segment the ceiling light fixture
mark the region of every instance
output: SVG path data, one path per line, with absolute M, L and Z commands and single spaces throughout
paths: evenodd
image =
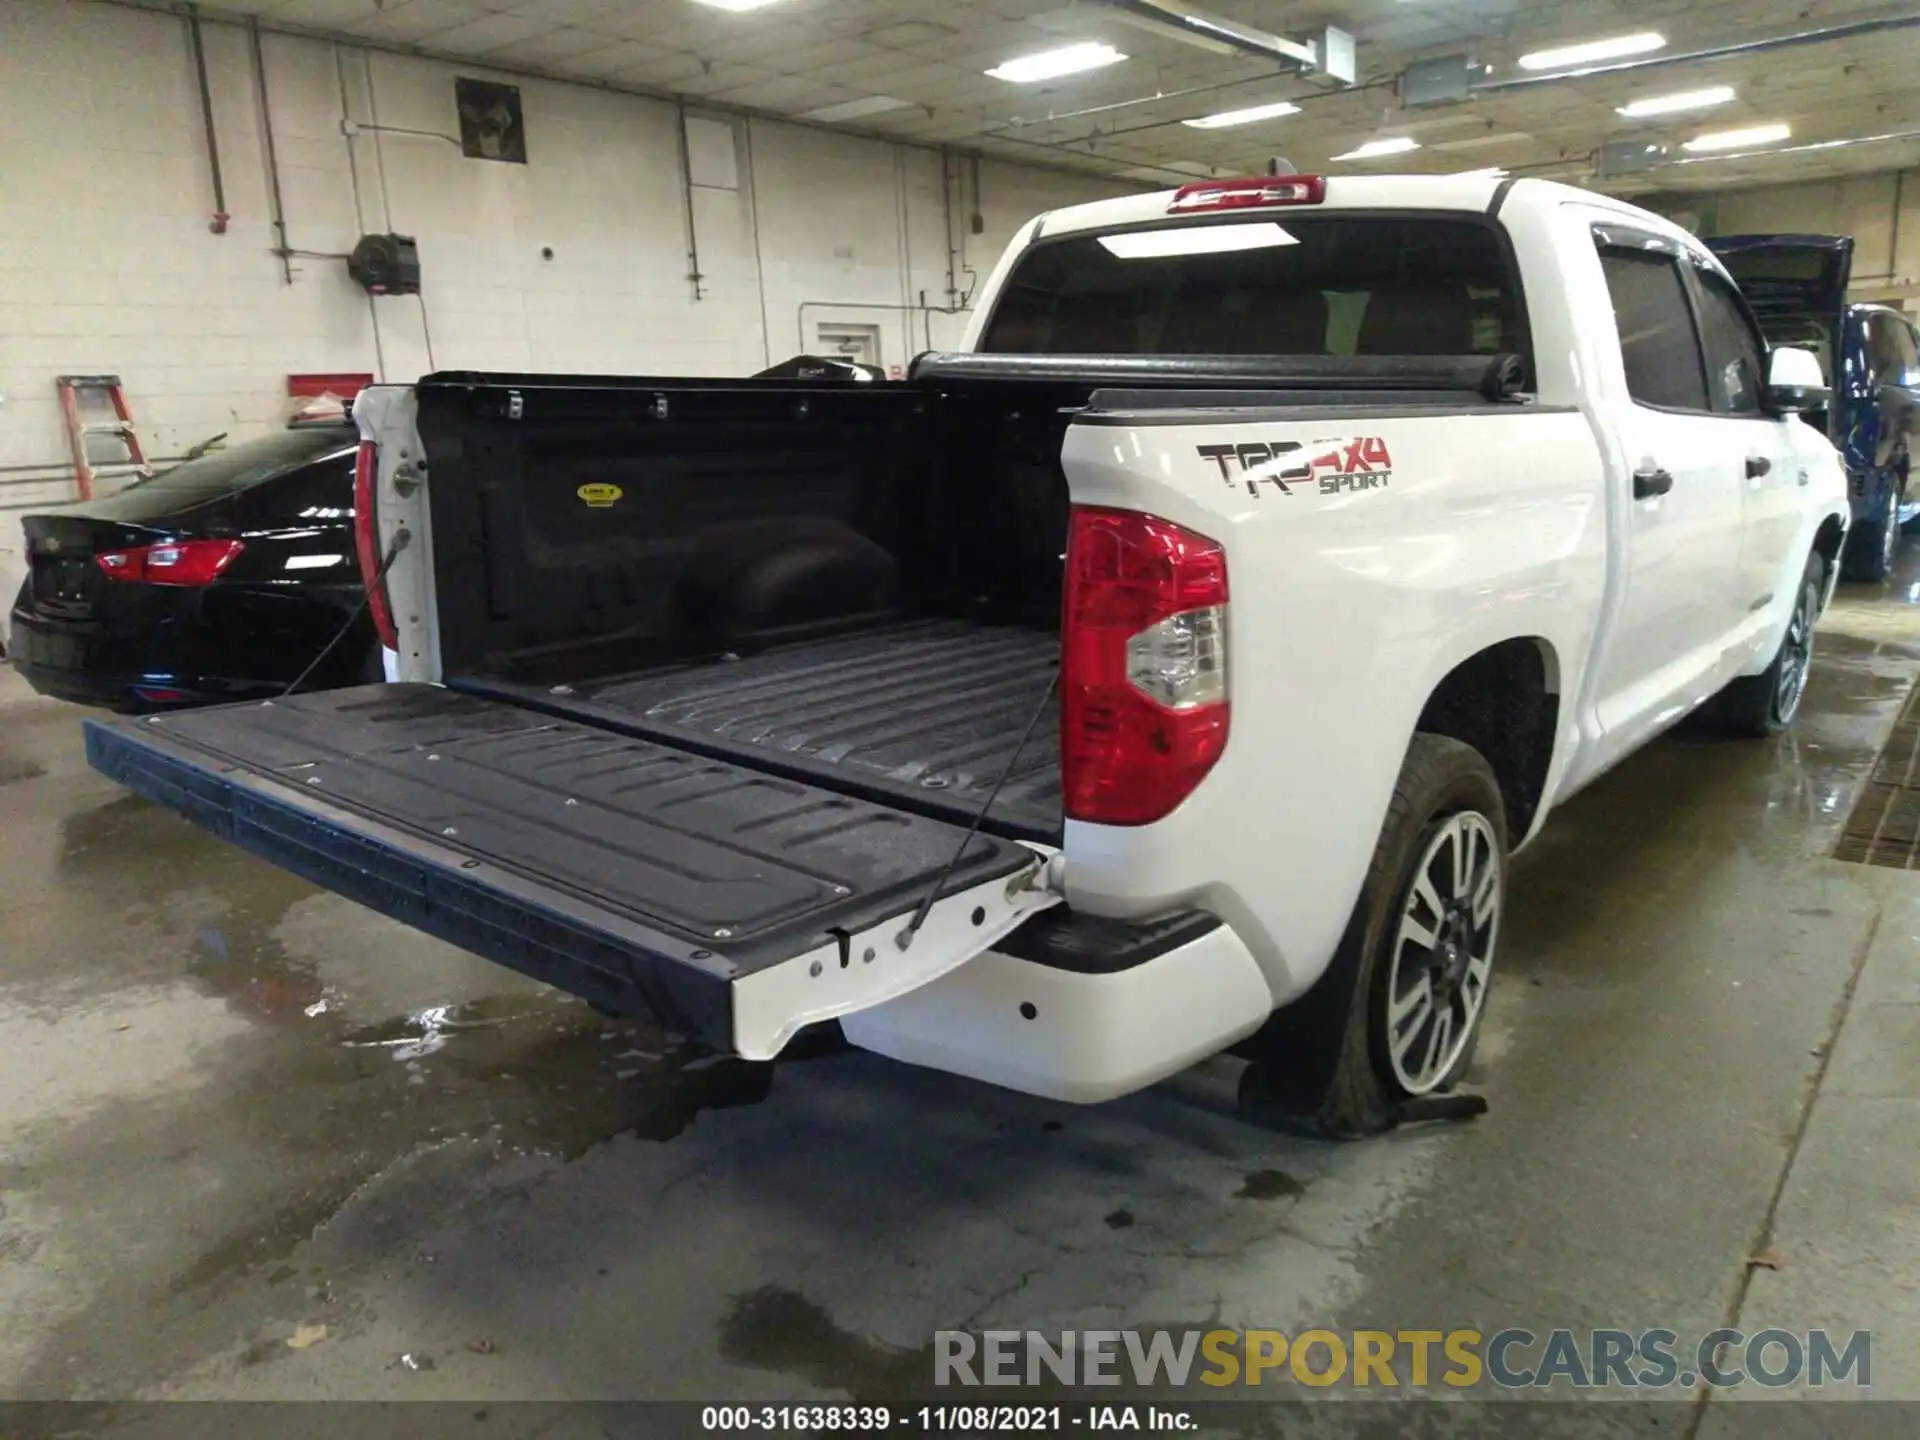
M 800 113 L 797 119 L 828 123 L 854 120 L 909 107 L 911 102 L 887 96 L 869 96 L 841 102 Z
M 713 8 L 735 13 L 744 13 L 759 9 L 778 2 L 778 0 L 696 0 L 696 2 Z
M 1190 127 L 1205 129 L 1233 127 L 1299 113 L 1301 107 L 1290 101 L 1279 102 L 1237 109 L 1186 120 L 1180 123 Z
M 1790 126 L 1784 123 L 1769 124 L 1703 134 L 1683 143 L 1681 149 L 1691 152 L 1716 152 L 1772 144 L 1790 138 L 1791 132 Z
M 1654 32 L 1641 32 L 1633 34 L 1547 49 L 1520 56 L 1517 62 L 1520 68 L 1527 70 L 1549 70 L 1600 62 L 1646 53 L 1663 48 L 1667 42 L 1663 36 Z
M 1111 254 L 1121 259 L 1155 258 L 1235 252 L 1297 244 L 1297 239 L 1275 222 L 1219 224 L 1106 234 L 1099 237 L 1099 243 Z
M 1111 46 L 1101 42 L 1084 42 L 1009 60 L 985 72 L 990 77 L 1014 83 L 1033 83 L 1100 68 L 1126 60 L 1127 56 Z
M 1736 90 L 1730 86 L 1717 86 L 1636 100 L 1616 108 L 1616 113 L 1630 119 L 1645 118 L 1708 108 L 1730 102 L 1736 98 Z
M 1332 156 L 1334 161 L 1366 160 L 1404 153 L 1420 148 L 1420 143 L 1411 137 L 1393 137 L 1369 141 L 1348 152 Z

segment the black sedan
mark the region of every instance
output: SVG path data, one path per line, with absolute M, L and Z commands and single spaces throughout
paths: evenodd
M 381 679 L 382 657 L 372 622 L 359 608 L 363 594 L 352 523 L 357 435 L 350 423 L 305 425 L 204 455 L 82 507 L 23 518 L 29 574 L 12 608 L 9 659 L 33 688 L 46 695 L 128 711 L 270 696 L 283 690 L 325 654 L 301 688 L 323 688 Z

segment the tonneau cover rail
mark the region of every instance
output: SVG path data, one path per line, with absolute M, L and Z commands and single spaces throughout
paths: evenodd
M 1169 355 L 1154 356 L 971 354 L 931 352 L 916 358 L 909 378 L 921 382 L 970 379 L 1071 380 L 1139 385 L 1194 385 L 1197 381 L 1217 387 L 1282 385 L 1301 390 L 1352 390 L 1473 392 L 1490 399 L 1508 399 L 1521 392 L 1527 379 L 1524 357 L 1514 354 L 1451 356 L 1227 356 Z

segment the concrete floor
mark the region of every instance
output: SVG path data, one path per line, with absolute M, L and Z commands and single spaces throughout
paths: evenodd
M 1118 1104 L 1081 1111 L 848 1054 L 783 1067 L 765 1099 L 729 1064 L 690 1064 L 645 1027 L 616 1023 L 279 873 L 116 789 L 84 766 L 75 711 L 0 680 L 0 1392 L 9 1397 L 797 1398 L 927 1384 L 926 1347 L 935 1328 L 1156 1324 L 1602 1327 L 1879 1326 L 1875 1391 L 1920 1400 L 1920 1246 L 1911 1197 L 1920 1191 L 1920 880 L 1824 859 L 1920 662 L 1920 557 L 1882 592 L 1845 591 L 1827 620 L 1803 720 L 1779 743 L 1730 743 L 1690 731 L 1664 739 L 1570 804 L 1523 859 L 1475 1077 L 1492 1110 L 1478 1122 L 1339 1147 L 1280 1138 L 1224 1114 L 1228 1061 Z M 1670 1430 L 1699 1426 L 1702 1414 L 1676 1405 Z

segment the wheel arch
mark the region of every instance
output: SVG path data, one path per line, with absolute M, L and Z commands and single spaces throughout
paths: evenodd
M 1831 574 L 1839 559 L 1845 538 L 1846 526 L 1839 516 L 1830 513 L 1821 521 L 1814 538 L 1812 548 L 1823 557 Z
M 1541 636 L 1519 636 L 1491 643 L 1458 663 L 1434 686 L 1423 706 L 1415 729 L 1456 739 L 1477 749 L 1495 773 L 1506 812 L 1509 847 L 1517 846 L 1530 832 L 1541 805 L 1554 751 L 1561 697 L 1561 670 L 1557 649 Z

